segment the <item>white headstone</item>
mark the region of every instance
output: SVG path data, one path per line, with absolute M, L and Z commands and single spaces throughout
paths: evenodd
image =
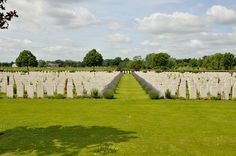
M 24 94 L 24 88 L 22 84 L 20 83 L 16 84 L 17 86 L 17 97 L 22 98 L 23 98 Z
M 37 97 L 39 98 L 43 98 L 44 97 L 44 93 L 43 86 L 40 82 L 37 86 Z
M 179 89 L 179 97 L 187 98 L 186 97 L 186 86 L 182 85 L 184 86 L 180 86 Z
M 196 99 L 197 97 L 197 91 L 195 87 L 193 86 L 189 86 L 189 98 L 192 99 Z
M 67 85 L 67 97 L 69 98 L 73 98 L 73 85 Z
M 13 98 L 14 94 L 13 89 L 13 85 L 7 85 L 7 97 L 12 98 Z
M 65 93 L 65 92 L 64 88 L 65 90 L 64 85 L 58 85 L 57 88 L 57 94 L 61 94 L 64 95 Z
M 27 88 L 27 92 L 28 98 L 34 98 L 34 86 L 32 85 L 28 85 Z
M 210 88 L 210 92 L 211 96 L 217 97 L 218 95 L 218 87 L 216 86 L 211 86 Z
M 208 90 L 207 85 L 201 85 L 200 88 L 200 97 L 203 98 L 208 98 Z
M 235 99 L 236 99 L 236 85 L 234 85 L 232 92 L 232 98 Z
M 55 90 L 53 85 L 47 85 L 46 88 L 47 96 L 54 96 L 54 92 Z
M 82 96 L 83 94 L 83 90 L 84 92 L 83 87 L 82 85 L 77 85 L 76 88 L 77 96 Z
M 3 82 L 1 84 L 1 91 L 2 93 L 6 93 L 7 91 L 7 83 Z

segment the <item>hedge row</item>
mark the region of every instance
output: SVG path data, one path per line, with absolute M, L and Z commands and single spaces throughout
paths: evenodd
M 114 76 L 114 79 L 104 88 L 103 93 L 103 97 L 107 99 L 114 99 L 114 95 L 117 87 L 121 78 L 123 74 L 121 71 L 115 78 Z
M 139 76 L 134 72 L 133 71 L 133 75 L 135 78 L 146 92 L 148 95 L 149 93 L 150 98 L 153 99 L 159 99 L 160 97 L 160 95 L 158 91 L 149 83 L 144 79 Z

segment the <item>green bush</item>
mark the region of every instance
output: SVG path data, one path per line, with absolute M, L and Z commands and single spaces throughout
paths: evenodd
M 103 93 L 103 97 L 106 99 L 114 99 L 114 92 L 111 90 L 107 90 Z
M 221 100 L 221 96 L 219 95 L 217 96 L 210 96 L 210 100 Z
M 28 98 L 28 94 L 27 91 L 24 91 L 23 98 Z
M 150 98 L 153 99 L 159 99 L 160 97 L 159 93 L 157 91 L 153 90 L 152 89 L 149 93 Z
M 178 97 L 179 100 L 186 100 L 186 98 L 184 97 Z
M 172 99 L 171 92 L 168 88 L 165 93 L 165 97 L 168 99 Z
M 83 89 L 83 96 L 86 97 L 88 96 L 87 90 L 84 88 Z
M 53 97 L 56 99 L 65 99 L 66 97 L 64 96 L 66 95 L 58 94 Z
M 99 98 L 99 93 L 98 89 L 94 88 L 93 88 L 90 93 L 91 93 L 91 97 L 94 98 Z

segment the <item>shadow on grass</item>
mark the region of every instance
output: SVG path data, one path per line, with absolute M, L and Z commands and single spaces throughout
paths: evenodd
M 135 136 L 136 132 L 131 132 L 120 130 L 115 128 L 95 126 L 91 127 L 75 126 L 70 127 L 56 126 L 52 126 L 45 128 L 37 128 L 19 127 L 1 132 L 0 137 L 0 154 L 12 153 L 18 155 L 24 154 L 35 153 L 38 155 L 48 155 L 52 154 L 61 155 L 78 155 L 82 149 L 87 147 L 90 151 L 88 152 L 95 154 L 106 154 L 118 152 L 115 146 L 116 143 L 126 142 L 137 137 Z

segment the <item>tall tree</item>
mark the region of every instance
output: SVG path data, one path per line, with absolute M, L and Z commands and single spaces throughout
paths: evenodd
M 142 67 L 143 64 L 143 60 L 141 56 L 134 56 L 133 60 L 130 60 L 127 65 L 128 69 L 135 70 L 135 71 L 139 71 Z
M 6 11 L 6 7 L 5 9 L 4 4 L 8 1 L 6 0 L 0 0 L 0 29 L 8 29 L 9 25 L 9 24 L 8 22 L 12 20 L 13 17 L 18 17 L 17 12 L 15 10 L 11 11 Z
M 83 62 L 86 66 L 91 67 L 93 67 L 94 72 L 95 70 L 95 66 L 101 66 L 103 62 L 103 58 L 101 54 L 100 53 L 95 50 L 97 49 L 93 49 L 87 53 L 83 60 Z
M 122 61 L 121 57 L 116 57 L 113 61 L 113 65 L 116 66 L 118 66 Z
M 154 59 L 156 55 L 155 53 L 150 53 L 152 54 L 148 54 L 145 59 L 146 63 L 146 68 L 150 69 L 154 68 L 156 64 L 155 65 Z
M 28 72 L 29 71 L 29 67 L 36 67 L 38 66 L 38 62 L 36 58 L 31 52 L 32 51 L 26 50 L 25 50 L 21 52 L 16 60 L 16 65 L 19 67 L 27 67 Z
M 225 53 L 223 57 L 222 62 L 223 65 L 225 70 L 229 70 L 233 69 L 234 64 L 234 60 L 235 56 L 233 54 L 229 53 Z

